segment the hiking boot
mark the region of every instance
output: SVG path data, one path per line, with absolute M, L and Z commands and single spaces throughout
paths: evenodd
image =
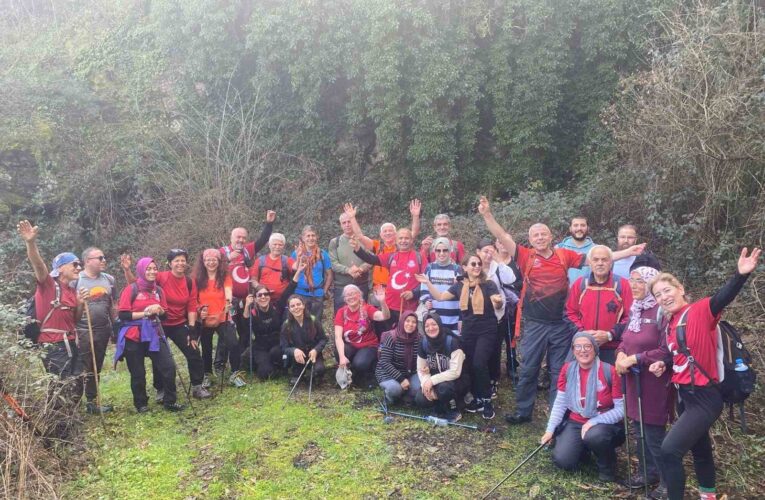
M 513 425 L 516 425 L 529 422 L 532 420 L 531 416 L 526 416 L 517 412 L 512 414 L 508 414 L 504 417 L 506 422 Z
M 668 494 L 666 486 L 660 483 L 654 490 L 650 492 L 648 498 L 656 500 L 668 500 Z
M 164 400 L 164 390 L 158 390 L 155 397 L 155 402 L 158 404 L 162 404 Z
M 246 381 L 244 379 L 244 372 L 238 371 L 232 374 L 229 379 L 230 384 L 238 388 L 243 387 L 247 385 Z
M 136 409 L 137 413 L 141 414 L 149 412 L 150 410 L 148 406 L 141 406 Z
M 639 489 L 644 488 L 644 482 L 642 474 L 640 475 L 633 476 L 631 482 L 624 481 L 624 486 L 630 489 Z M 650 487 L 660 482 L 658 477 L 653 477 L 649 475 L 647 483 Z
M 172 412 L 179 412 L 185 409 L 185 405 L 174 403 L 172 404 L 164 405 L 165 410 Z
M 205 373 L 203 379 L 201 386 L 202 388 L 207 389 L 211 388 L 212 384 L 211 382 L 211 378 L 212 374 L 208 373 Z
M 444 415 L 444 418 L 450 423 L 455 423 L 459 421 L 462 417 L 461 413 L 459 411 L 455 410 L 449 410 L 451 411 L 447 411 Z
M 482 417 L 487 420 L 491 420 L 495 417 L 495 413 L 491 399 L 485 399 L 484 401 L 482 413 Z
M 498 382 L 496 381 L 491 381 L 491 398 L 492 400 L 497 399 L 498 395 Z
M 103 414 L 108 413 L 113 411 L 113 406 L 109 405 L 103 405 L 99 406 L 94 402 L 87 402 L 86 407 L 86 412 L 89 414 Z
M 471 413 L 476 413 L 484 411 L 484 400 L 480 398 L 474 398 L 470 403 L 465 406 L 465 410 Z
M 202 385 L 192 386 L 192 397 L 199 399 L 207 399 L 212 397 L 212 394 Z

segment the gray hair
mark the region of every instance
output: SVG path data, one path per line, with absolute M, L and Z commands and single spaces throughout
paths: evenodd
M 347 284 L 343 289 L 342 295 L 345 300 L 346 296 L 352 292 L 358 292 L 362 297 L 363 299 L 363 295 L 361 289 L 357 286 L 353 284 Z
M 281 233 L 272 233 L 268 240 L 269 244 L 273 242 L 274 241 L 280 241 L 284 244 L 286 245 L 286 240 L 285 236 Z
M 450 217 L 448 214 L 442 213 L 435 216 L 434 219 L 433 223 L 435 224 L 437 221 L 442 220 L 450 221 Z
M 87 248 L 82 252 L 81 258 L 83 262 L 87 261 L 90 256 L 90 254 L 94 252 L 94 251 L 101 250 L 101 249 L 97 247 L 92 246 Z
M 606 250 L 608 254 L 611 261 L 613 261 L 613 252 L 608 246 L 602 245 L 594 245 L 587 253 L 587 261 L 591 260 L 593 252 L 597 250 Z

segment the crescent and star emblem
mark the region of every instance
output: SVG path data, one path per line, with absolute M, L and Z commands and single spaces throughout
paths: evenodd
M 393 289 L 398 290 L 403 290 L 407 286 L 409 278 L 411 277 L 410 273 L 399 270 L 394 273 L 391 278 L 391 285 Z M 406 280 L 403 284 L 398 282 L 398 275 L 403 274 Z

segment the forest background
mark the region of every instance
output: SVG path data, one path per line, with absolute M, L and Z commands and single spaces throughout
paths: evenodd
M 530 221 L 544 220 L 561 239 L 573 214 L 587 215 L 594 241 L 613 245 L 618 225 L 634 223 L 653 252 L 698 295 L 719 284 L 731 271 L 740 246 L 762 246 L 765 232 L 765 3 L 761 0 L 288 0 L 103 0 L 6 0 L 0 10 L 0 275 L 1 328 L 11 331 L 19 321 L 14 309 L 32 290 L 32 277 L 14 223 L 26 217 L 41 227 L 43 257 L 96 244 L 106 251 L 114 275 L 119 252 L 163 256 L 167 248 L 181 246 L 195 252 L 227 241 L 229 229 L 242 224 L 257 234 L 268 208 L 278 211 L 277 227 L 293 242 L 303 224 L 317 225 L 323 245 L 338 232 L 337 218 L 343 201 L 357 203 L 366 232 L 375 235 L 381 221 L 407 222 L 407 200 L 421 198 L 425 231 L 436 212 L 452 213 L 456 235 L 470 244 L 486 231 L 473 212 L 479 193 L 492 197 L 499 220 L 523 241 Z M 733 312 L 747 332 L 764 330 L 763 273 L 753 278 Z M 760 367 L 762 341 L 752 340 Z

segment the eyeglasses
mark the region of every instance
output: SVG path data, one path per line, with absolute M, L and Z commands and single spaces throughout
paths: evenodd
M 100 262 L 106 261 L 106 257 L 103 255 L 99 255 L 101 256 L 89 257 L 88 260 L 97 260 L 102 261 Z
M 574 345 L 572 349 L 576 352 L 589 352 L 593 350 L 593 345 L 591 344 L 583 344 L 579 345 Z
M 268 297 L 270 296 L 270 293 L 268 292 L 260 292 L 255 295 L 257 298 Z
M 447 253 L 450 251 L 447 249 L 437 249 L 433 252 L 438 253 Z
M 483 263 L 475 261 L 472 261 L 468 263 L 468 266 L 473 267 L 481 267 Z

